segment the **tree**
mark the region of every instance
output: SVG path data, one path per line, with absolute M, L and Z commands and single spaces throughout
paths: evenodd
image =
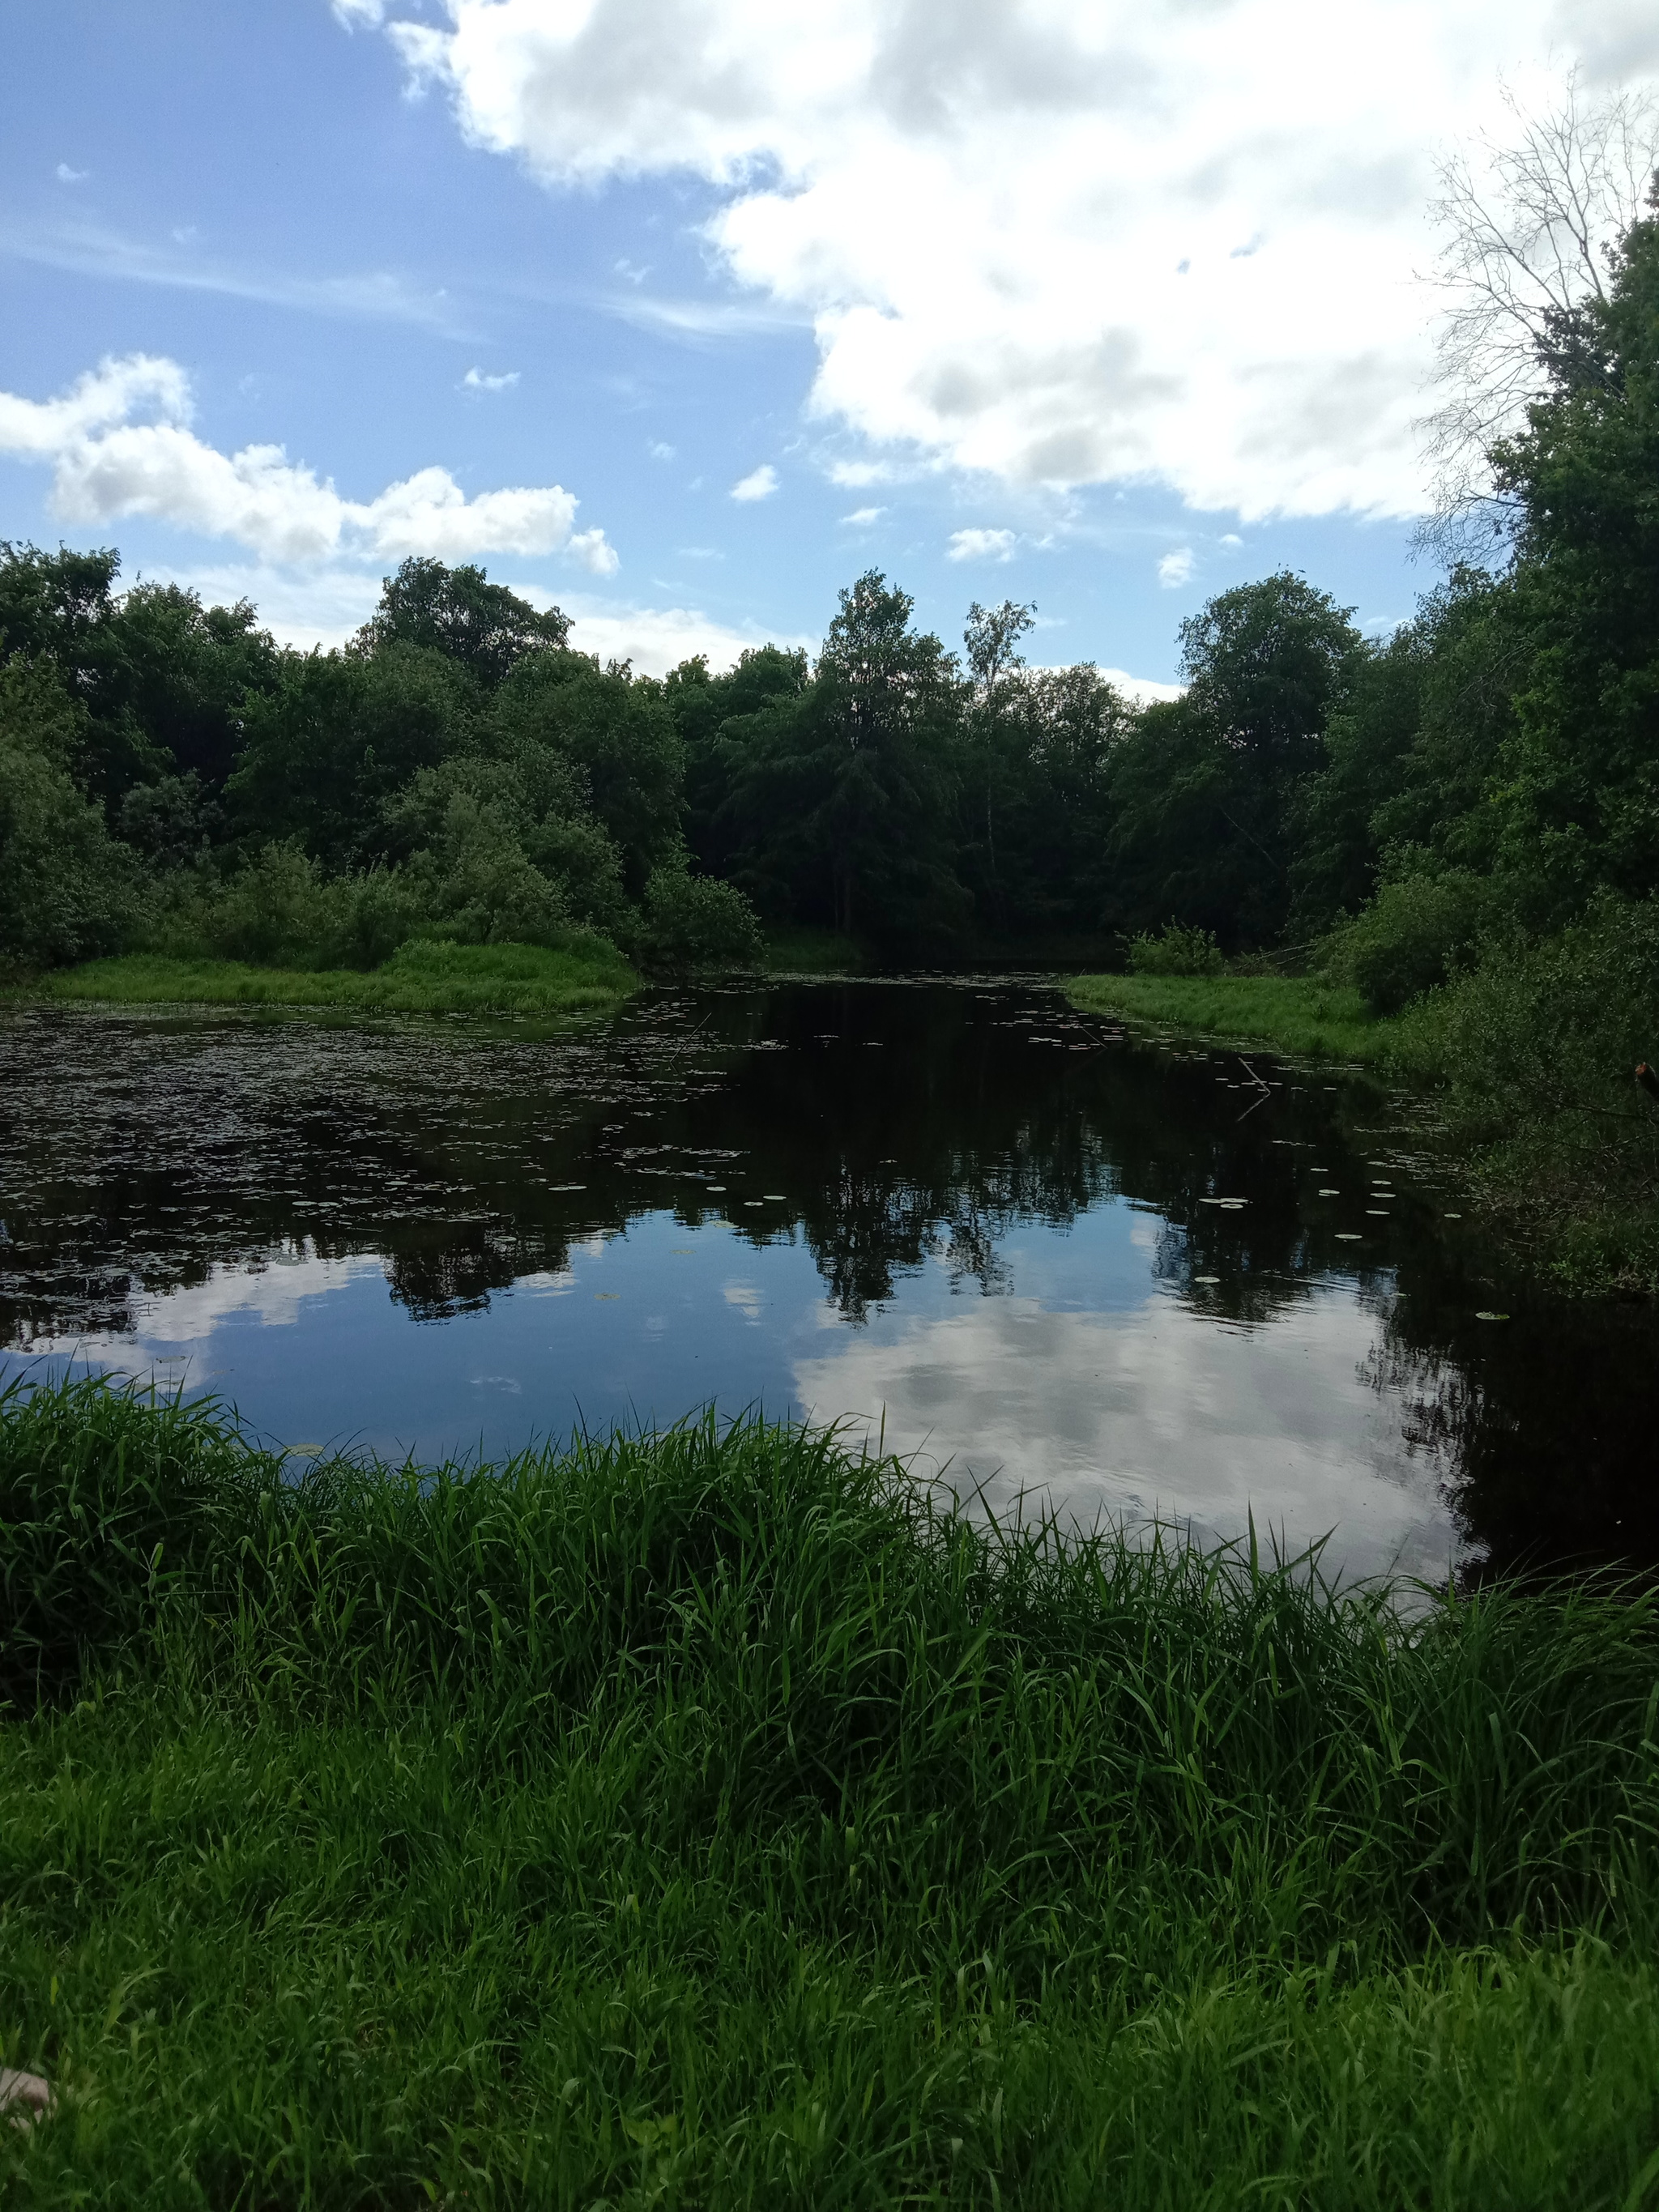
M 101 812 L 78 788 L 71 771 L 85 743 L 86 710 L 69 693 L 52 660 L 16 654 L 0 666 L 0 963 L 48 963 L 83 959 L 116 948 L 140 905 L 140 888 L 132 854 L 109 836 Z
M 547 748 L 580 770 L 592 812 L 620 852 L 628 896 L 638 900 L 653 869 L 680 854 L 684 769 L 684 749 L 659 682 L 635 677 L 625 662 L 601 667 L 597 659 L 567 650 L 549 650 L 523 658 L 497 693 L 481 732 L 481 742 L 501 757 L 529 746 Z
M 1284 572 L 1219 595 L 1182 625 L 1182 671 L 1189 686 L 1183 698 L 1146 709 L 1134 738 L 1121 749 L 1113 777 L 1112 849 L 1121 872 L 1126 921 L 1137 928 L 1170 920 L 1212 930 L 1224 944 L 1258 945 L 1278 940 L 1289 913 L 1291 806 L 1300 783 L 1322 764 L 1325 719 L 1350 682 L 1364 648 L 1346 611 L 1297 574 Z
M 766 907 L 770 885 L 787 886 L 795 912 L 820 916 L 844 933 L 868 927 L 884 935 L 941 939 L 962 928 L 968 902 L 951 866 L 951 808 L 956 788 L 954 751 L 961 687 L 953 662 L 937 637 L 910 629 L 913 600 L 872 569 L 842 591 L 808 690 L 779 699 L 749 719 L 732 748 L 728 813 L 738 845 L 737 871 Z
M 1440 404 L 1424 424 L 1437 483 L 1430 538 L 1442 550 L 1469 553 L 1480 541 L 1505 535 L 1514 515 L 1490 469 L 1492 448 L 1524 426 L 1528 405 L 1547 393 L 1553 333 L 1588 301 L 1607 301 L 1613 246 L 1638 218 L 1659 156 L 1659 105 L 1650 94 L 1627 88 L 1586 101 L 1574 71 L 1556 111 L 1535 115 L 1505 91 L 1515 135 L 1504 144 L 1484 135 L 1438 165 L 1439 195 L 1430 212 L 1446 234 L 1434 279 L 1449 299 L 1436 341 Z
M 484 570 L 471 564 L 450 568 L 433 558 L 410 557 L 401 564 L 394 576 L 384 580 L 380 605 L 358 635 L 358 650 L 372 654 L 395 642 L 434 649 L 462 665 L 487 689 L 500 684 L 525 655 L 568 644 L 570 621 L 556 606 L 542 612 L 507 587 L 489 583 Z
M 287 654 L 270 692 L 247 697 L 245 744 L 225 791 L 234 825 L 249 843 L 289 839 L 331 868 L 356 867 L 380 856 L 385 848 L 384 807 L 419 769 L 433 766 L 468 743 L 479 707 L 477 687 L 465 667 L 433 649 L 398 641 L 380 649 L 372 659 L 341 652 Z
M 1550 392 L 1529 407 L 1527 428 L 1493 448 L 1495 479 L 1521 514 L 1510 591 L 1530 651 L 1515 695 L 1515 727 L 1504 750 L 1498 808 L 1503 821 L 1499 867 L 1536 881 L 1543 912 L 1574 913 L 1598 883 L 1644 896 L 1659 885 L 1659 180 L 1655 183 L 1655 216 L 1632 225 L 1610 259 L 1608 287 L 1552 323 L 1547 360 Z
M 1006 781 L 1003 708 L 1007 681 L 1025 665 L 1018 642 L 1035 624 L 1036 605 L 1006 600 L 990 611 L 976 601 L 970 604 L 963 637 L 974 688 L 966 736 L 969 770 L 976 795 L 983 799 L 985 875 L 993 902 L 1000 906 L 994 816 L 999 787 Z

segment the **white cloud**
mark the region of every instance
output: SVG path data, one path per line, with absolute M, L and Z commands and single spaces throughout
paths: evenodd
M 560 600 L 572 617 L 571 644 L 579 650 L 608 659 L 630 659 L 638 672 L 660 675 L 684 659 L 702 653 L 715 670 L 732 666 L 743 651 L 771 641 L 791 648 L 801 646 L 816 650 L 816 640 L 766 633 L 751 627 L 737 629 L 696 609 L 627 606 L 577 596 Z M 528 598 L 536 596 L 532 591 L 517 586 Z
M 820 355 L 810 406 L 880 447 L 1024 484 L 1162 479 L 1197 507 L 1244 514 L 1413 513 L 1424 495 L 1415 428 L 1428 360 L 1417 270 L 1433 257 L 1423 222 L 1435 148 L 1495 120 L 1499 71 L 1529 90 L 1528 63 L 1582 51 L 1590 70 L 1653 66 L 1659 40 L 1641 0 L 1358 0 L 1337 9 L 1307 0 L 1217 0 L 1151 9 L 1119 0 L 823 0 L 811 9 L 757 0 L 446 0 L 447 23 L 393 21 L 390 32 L 416 77 L 447 87 L 465 134 L 561 187 L 682 171 L 711 181 L 721 198 L 708 234 L 728 274 L 774 311 L 811 319 Z
M 841 518 L 842 524 L 854 527 L 866 528 L 873 525 L 888 510 L 884 506 L 864 506 Z
M 647 443 L 647 451 L 650 457 L 660 462 L 670 462 L 676 457 L 676 448 L 671 444 L 659 441 L 652 441 Z
M 372 614 L 381 592 L 383 571 L 331 564 L 301 570 L 264 563 L 161 564 L 147 564 L 142 573 L 147 580 L 174 583 L 198 592 L 205 604 L 230 605 L 246 599 L 255 605 L 260 626 L 270 629 L 279 642 L 301 650 L 340 646 L 351 638 Z
M 76 169 L 67 162 L 60 161 L 57 166 L 55 173 L 58 181 L 70 185 L 86 181 L 90 174 L 90 171 Z
M 484 491 L 470 499 L 446 469 L 428 465 L 364 502 L 345 499 L 307 466 L 289 462 L 279 445 L 251 445 L 228 456 L 204 442 L 189 427 L 191 391 L 185 370 L 166 358 L 135 355 L 85 373 L 64 396 L 40 403 L 0 392 L 0 453 L 47 461 L 54 469 L 51 506 L 60 519 L 72 524 L 100 525 L 134 514 L 149 515 L 184 530 L 238 541 L 269 562 L 320 562 L 344 552 L 390 559 L 419 554 L 453 561 L 493 553 L 566 553 L 597 574 L 614 574 L 618 560 L 599 529 L 574 532 L 577 498 L 558 485 Z
M 515 371 L 490 374 L 483 374 L 476 366 L 468 369 L 461 381 L 464 388 L 491 392 L 497 392 L 514 387 L 520 381 L 520 372 Z
M 781 487 L 776 469 L 770 464 L 763 464 L 731 487 L 730 496 L 735 501 L 744 503 L 757 502 L 772 496 Z
M 827 473 L 831 483 L 842 489 L 859 489 L 875 484 L 892 481 L 896 472 L 888 463 L 839 459 L 830 464 Z
M 1182 588 L 1192 580 L 1195 568 L 1195 559 L 1192 548 L 1183 547 L 1169 551 L 1160 558 L 1157 565 L 1158 578 L 1161 586 L 1170 589 Z
M 1186 687 L 1179 684 L 1139 678 L 1121 670 L 1110 667 L 1101 667 L 1098 672 L 1106 681 L 1139 706 L 1182 696 Z
M 379 27 L 385 17 L 385 0 L 331 0 L 332 10 L 337 19 L 347 29 Z
M 1015 532 L 1007 529 L 981 528 L 963 528 L 952 532 L 947 545 L 946 559 L 957 562 L 987 559 L 1006 562 L 1011 559 L 1016 542 Z
M 198 237 L 195 226 L 179 227 L 170 234 L 177 252 L 86 222 L 58 222 L 45 231 L 15 224 L 0 224 L 0 252 L 34 264 L 103 278 L 244 299 L 326 315 L 407 322 L 453 337 L 477 338 L 459 324 L 454 301 L 441 289 L 419 290 L 393 270 L 371 270 L 331 276 L 297 276 L 203 260 L 191 251 Z

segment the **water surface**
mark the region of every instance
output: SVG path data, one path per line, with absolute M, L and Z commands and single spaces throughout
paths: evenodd
M 816 984 L 647 994 L 611 1023 L 574 1027 L 202 1010 L 17 1009 L 0 1021 L 0 1367 L 71 1358 L 221 1394 L 263 1435 L 301 1453 L 349 1442 L 388 1454 L 500 1453 L 575 1426 L 671 1421 L 704 1404 L 848 1421 L 1003 1510 L 1022 1498 L 1082 1519 L 1178 1520 L 1206 1538 L 1258 1531 L 1294 1548 L 1328 1534 L 1331 1565 L 1432 1576 L 1528 1559 L 1655 1556 L 1659 1528 L 1644 1478 L 1659 1340 L 1647 1309 L 1571 1307 L 1507 1280 L 1437 1156 L 1424 1103 L 1356 1077 L 1141 1037 L 1074 1015 L 1040 982 Z

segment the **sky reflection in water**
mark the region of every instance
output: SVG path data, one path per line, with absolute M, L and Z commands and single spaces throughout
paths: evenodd
M 1559 1540 L 1515 1468 L 1547 1480 L 1568 1437 L 1540 1437 L 1522 1402 L 1538 1347 L 1575 1324 L 1474 1273 L 1408 1102 L 1273 1067 L 1262 1112 L 1236 1057 L 1116 1041 L 1035 987 L 866 986 L 659 997 L 607 1035 L 533 1039 L 519 1032 L 358 1030 L 311 1023 L 58 1016 L 0 1028 L 19 1112 L 5 1155 L 0 1304 L 15 1368 L 69 1356 L 221 1394 L 260 1432 L 295 1448 L 351 1443 L 388 1454 L 500 1453 L 581 1423 L 668 1422 L 705 1403 L 846 1421 L 1000 1508 L 1049 1506 L 1078 1519 L 1180 1520 L 1206 1537 L 1258 1530 L 1295 1549 L 1330 1532 L 1329 1565 L 1439 1577 L 1452 1565 Z M 1650 1415 L 1639 1378 L 1652 1346 L 1627 1324 L 1596 1340 L 1627 1403 L 1602 1419 L 1610 1470 L 1623 1425 Z M 1600 1545 L 1645 1542 L 1643 1528 L 1603 1469 Z M 1473 1317 L 1501 1295 L 1516 1316 L 1498 1332 Z

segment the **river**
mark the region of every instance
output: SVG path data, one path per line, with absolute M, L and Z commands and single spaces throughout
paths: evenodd
M 71 1360 L 223 1397 L 260 1437 L 304 1457 L 340 1445 L 393 1455 L 499 1455 L 586 1426 L 672 1422 L 703 1406 L 842 1422 L 994 1510 L 1180 1528 L 1296 1552 L 1320 1541 L 1328 1572 L 1470 1577 L 1520 1565 L 1659 1558 L 1649 1455 L 1659 1412 L 1659 1328 L 1648 1308 L 1572 1304 L 1507 1274 L 1437 1148 L 1426 1103 L 1358 1075 L 1142 1036 L 1074 1014 L 1042 980 L 995 977 L 648 991 L 611 1023 L 564 1025 L 203 1010 L 18 1007 L 0 1018 L 0 1372 L 54 1372 Z

